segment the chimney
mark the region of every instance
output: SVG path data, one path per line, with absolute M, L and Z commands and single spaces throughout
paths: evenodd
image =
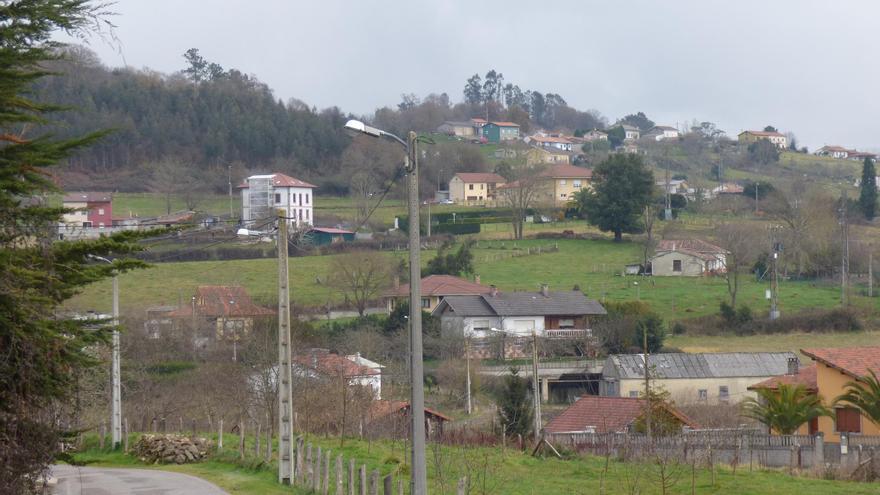
M 479 274 L 475 274 L 474 278 L 474 282 L 477 284 L 480 284 L 481 282 L 481 278 Z
M 798 375 L 799 371 L 799 362 L 797 357 L 789 357 L 787 365 L 787 375 Z
M 545 284 L 541 284 L 540 288 L 540 292 L 542 296 L 547 297 L 549 297 L 549 288 L 548 284 L 543 283 Z
M 496 286 L 495 285 L 491 285 L 490 287 L 490 291 L 489 293 L 490 297 L 496 297 L 498 292 L 498 290 Z

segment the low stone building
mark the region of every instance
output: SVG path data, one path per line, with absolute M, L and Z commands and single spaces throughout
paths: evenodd
M 688 276 L 692 277 L 722 273 L 726 270 L 726 257 L 728 252 L 720 247 L 698 239 L 688 239 L 684 240 L 660 240 L 654 254 L 650 259 L 652 276 Z

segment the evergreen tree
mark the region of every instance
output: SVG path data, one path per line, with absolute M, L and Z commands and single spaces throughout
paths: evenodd
M 33 489 L 33 482 L 56 454 L 60 424 L 78 425 L 63 406 L 82 368 L 96 364 L 95 348 L 108 340 L 110 329 L 88 321 L 65 319 L 55 314 L 58 306 L 87 284 L 109 277 L 112 273 L 143 265 L 138 262 L 117 259 L 112 265 L 89 263 L 88 255 L 117 256 L 135 250 L 130 234 L 116 235 L 89 242 L 52 241 L 53 228 L 66 210 L 45 205 L 46 194 L 56 191 L 49 168 L 103 136 L 102 132 L 61 140 L 37 132 L 32 124 L 46 124 L 57 106 L 33 101 L 33 83 L 49 75 L 43 64 L 56 56 L 57 44 L 50 40 L 54 30 L 78 33 L 98 28 L 107 14 L 82 0 L 35 0 L 0 3 L 0 76 L 0 260 L 0 467 L 0 493 L 24 493 Z
M 498 412 L 500 423 L 505 433 L 509 436 L 518 434 L 525 435 L 529 433 L 532 428 L 533 410 L 532 401 L 529 394 L 527 381 L 518 375 L 518 370 L 512 368 L 510 374 L 504 377 L 504 388 L 498 400 Z
M 874 161 L 870 158 L 866 156 L 863 165 L 860 188 L 859 205 L 862 212 L 866 219 L 871 220 L 876 216 L 877 198 L 877 194 L 876 171 Z
M 576 202 L 580 211 L 585 214 L 589 223 L 596 226 L 602 231 L 613 232 L 615 242 L 621 242 L 623 232 L 631 233 L 638 232 L 641 227 L 640 216 L 645 206 L 650 203 L 654 186 L 653 174 L 638 154 L 616 154 L 611 156 L 597 166 L 593 171 L 592 188 L 585 188 L 576 196 Z

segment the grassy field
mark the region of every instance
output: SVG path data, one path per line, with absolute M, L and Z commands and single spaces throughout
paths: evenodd
M 604 483 L 602 477 L 605 459 L 596 457 L 536 458 L 512 449 L 445 447 L 429 446 L 427 467 L 430 493 L 445 494 L 455 493 L 456 480 L 467 475 L 472 483 L 470 493 L 501 493 L 513 495 L 540 494 L 544 495 L 600 493 L 600 482 L 610 494 L 626 493 L 660 494 L 661 490 L 657 481 L 657 468 L 653 466 L 610 461 Z M 714 483 L 711 474 L 706 468 L 697 468 L 693 473 L 693 489 L 697 493 L 752 495 L 771 493 L 778 495 L 873 494 L 877 489 L 876 484 L 820 480 L 806 477 L 791 476 L 781 471 L 759 470 L 749 472 L 747 467 L 741 467 L 736 475 L 728 467 L 718 466 Z M 138 467 L 162 469 L 190 474 L 211 481 L 232 494 L 307 493 L 299 489 L 283 488 L 275 483 L 275 465 L 258 465 L 250 458 L 243 463 L 256 467 L 244 468 L 231 452 L 199 464 L 176 466 L 143 466 L 137 460 L 123 454 L 89 450 L 76 456 L 77 460 L 99 466 Z M 358 465 L 365 463 L 370 471 L 377 468 L 383 475 L 390 474 L 409 476 L 399 461 L 406 458 L 406 446 L 403 442 L 347 440 L 341 449 L 339 439 L 309 438 L 310 442 L 332 451 L 332 458 L 341 453 L 346 459 L 355 458 Z M 680 466 L 675 469 L 675 481 L 668 493 L 692 493 L 691 466 Z M 237 445 L 237 439 L 229 435 L 227 445 Z M 246 449 L 252 449 L 250 439 Z
M 643 300 L 668 320 L 673 320 L 717 313 L 719 303 L 728 297 L 726 281 L 718 277 L 687 278 L 622 276 L 623 265 L 641 260 L 641 249 L 638 244 L 627 242 L 616 244 L 608 240 L 527 240 L 523 241 L 481 240 L 473 250 L 475 269 L 484 284 L 493 284 L 504 290 L 536 290 L 541 283 L 549 283 L 552 289 L 567 290 L 577 285 L 590 297 L 600 300 Z M 276 262 L 273 258 L 272 259 L 161 263 L 149 269 L 120 275 L 121 306 L 135 310 L 153 305 L 172 304 L 188 300 L 197 285 L 220 284 L 240 284 L 247 288 L 253 298 L 269 303 L 276 298 Z M 291 299 L 300 306 L 318 306 L 328 301 L 341 302 L 342 296 L 322 282 L 330 272 L 334 256 L 311 256 L 290 259 Z M 779 284 L 780 308 L 783 313 L 808 308 L 828 308 L 839 303 L 839 288 L 829 284 L 784 281 Z M 109 311 L 111 284 L 109 280 L 90 287 L 67 303 L 68 309 Z M 743 275 L 738 301 L 751 307 L 757 315 L 769 309 L 763 293 L 768 287 L 767 282 L 756 282 L 752 276 Z M 526 248 L 541 249 L 556 245 L 559 251 L 520 257 Z M 877 307 L 877 303 L 860 296 L 852 296 L 853 304 L 859 307 Z M 405 252 L 385 253 L 394 264 Z M 423 263 L 435 255 L 434 251 L 423 251 Z
M 744 336 L 727 335 L 713 336 L 668 335 L 664 345 L 679 348 L 686 352 L 748 352 L 791 351 L 799 353 L 800 349 L 809 348 L 824 348 L 880 345 L 880 330 L 845 333 L 834 333 L 818 334 L 798 333 Z M 804 362 L 812 361 L 801 355 Z

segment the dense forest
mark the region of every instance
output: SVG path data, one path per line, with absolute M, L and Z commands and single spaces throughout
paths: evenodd
M 380 190 L 397 174 L 399 154 L 383 145 L 350 138 L 341 127 L 350 116 L 335 107 L 319 110 L 298 100 L 281 101 L 256 77 L 203 59 L 196 48 L 183 54 L 180 71 L 173 74 L 127 68 L 108 68 L 86 47 L 69 46 L 46 69 L 56 74 L 36 82 L 35 92 L 45 102 L 63 106 L 51 132 L 62 138 L 104 129 L 114 131 L 98 143 L 72 157 L 60 179 L 66 188 L 103 189 L 127 191 L 168 190 L 169 184 L 190 187 L 196 184 L 207 190 L 225 191 L 229 166 L 235 181 L 252 172 L 281 171 L 319 184 L 327 193 L 345 194 L 356 184 L 358 189 Z M 569 107 L 558 94 L 519 90 L 518 86 L 504 82 L 503 75 L 491 69 L 484 78 L 474 74 L 464 85 L 463 101 L 454 104 L 446 93 L 420 97 L 406 93 L 396 106 L 379 108 L 365 119 L 382 128 L 401 134 L 410 129 L 422 132 L 433 131 L 446 120 L 465 120 L 475 116 L 519 122 L 525 132 L 538 127 L 580 129 L 606 126 L 606 120 L 596 111 L 582 112 Z M 434 184 L 458 170 L 485 170 L 485 157 L 469 146 L 449 143 L 426 155 L 424 180 Z M 365 187 L 363 174 L 370 176 Z

